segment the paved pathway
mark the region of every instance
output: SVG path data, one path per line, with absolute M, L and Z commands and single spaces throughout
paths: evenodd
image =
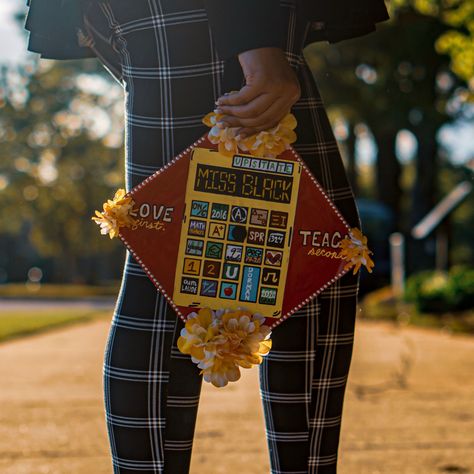
M 39 299 L 10 299 L 0 298 L 0 316 L 2 311 L 9 311 L 7 312 L 19 311 L 61 309 L 76 309 L 80 310 L 113 309 L 115 302 L 115 298 L 102 297 L 97 298 L 83 298 L 75 300 L 68 299 L 63 301 L 59 300 Z
M 356 341 L 344 412 L 340 453 L 340 474 L 399 474 L 474 473 L 474 338 L 415 328 L 398 328 L 388 323 L 370 323 L 359 319 L 357 326 Z M 0 344 L 0 473 L 9 474 L 112 474 L 102 403 L 102 357 L 110 321 L 99 320 Z M 204 383 L 200 407 L 191 474 L 264 474 L 269 472 L 262 414 L 258 390 L 258 371 L 247 369 L 239 382 L 221 390 Z

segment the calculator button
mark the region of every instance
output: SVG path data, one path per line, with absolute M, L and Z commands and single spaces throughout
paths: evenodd
M 269 231 L 268 233 L 267 242 L 267 246 L 271 247 L 282 248 L 284 247 L 285 241 L 285 232 L 277 231 Z
M 206 221 L 203 221 L 194 219 L 190 219 L 189 223 L 188 234 L 188 235 L 193 236 L 205 237 L 206 225 Z
M 204 201 L 199 201 L 193 200 L 191 206 L 191 216 L 195 217 L 206 218 L 207 218 L 208 214 L 209 207 L 209 203 Z
M 252 208 L 250 214 L 250 224 L 255 225 L 262 226 L 266 226 L 267 224 L 268 214 L 268 210 L 255 208 Z
M 240 301 L 253 302 L 257 302 L 257 293 L 259 281 L 260 273 L 260 268 L 251 266 L 244 266 L 243 270 L 243 274 L 241 286 L 240 297 Z
M 276 304 L 277 296 L 277 289 L 275 288 L 262 287 L 260 290 L 259 301 L 260 304 L 270 305 L 274 305 Z
M 225 260 L 228 261 L 240 262 L 242 259 L 242 253 L 243 247 L 241 246 L 228 244 L 226 248 Z
M 229 210 L 229 205 L 218 203 L 213 203 L 212 206 L 211 210 L 210 219 L 215 220 L 217 220 L 226 221 L 228 216 Z
M 222 279 L 231 280 L 237 280 L 239 279 L 240 269 L 240 265 L 236 264 L 229 263 L 225 263 L 223 267 L 222 275 Z
M 181 293 L 196 295 L 197 295 L 198 288 L 198 284 L 199 280 L 195 278 L 182 277 L 181 281 L 181 285 L 180 289 Z
M 223 248 L 224 244 L 219 242 L 207 241 L 206 246 L 205 257 L 210 258 L 217 259 L 221 259 L 223 254 Z
M 288 224 L 288 213 L 286 212 L 275 211 L 271 211 L 270 216 L 269 226 L 272 227 L 281 228 L 286 229 Z
M 217 293 L 218 283 L 216 280 L 209 280 L 203 279 L 201 283 L 201 287 L 200 294 L 201 296 L 212 297 L 216 297 Z
M 186 248 L 185 254 L 189 255 L 198 256 L 202 256 L 204 247 L 204 242 L 203 240 L 193 239 L 187 239 Z
M 247 231 L 245 226 L 240 225 L 230 224 L 229 227 L 228 236 L 228 240 L 238 242 L 244 242 L 247 235 Z
M 231 222 L 239 223 L 241 224 L 246 223 L 248 215 L 248 209 L 247 207 L 237 206 L 232 206 L 231 211 L 231 219 L 230 217 Z
M 229 299 L 233 299 L 234 301 L 237 297 L 237 284 L 235 283 L 223 282 L 221 284 L 220 294 L 220 298 Z
M 262 277 L 262 285 L 278 286 L 280 279 L 280 271 L 279 269 L 269 268 L 263 268 Z
M 203 276 L 208 277 L 214 278 L 218 278 L 220 273 L 221 267 L 221 262 L 209 260 L 205 260 L 203 264 Z
M 265 265 L 276 266 L 281 266 L 283 257 L 283 252 L 275 250 L 266 250 L 265 255 Z
M 263 245 L 265 244 L 265 240 L 266 232 L 264 229 L 254 228 L 250 227 L 248 231 L 247 242 L 251 244 Z
M 248 264 L 261 265 L 263 260 L 263 249 L 255 247 L 246 247 L 245 257 L 244 262 Z
M 225 238 L 226 224 L 210 222 L 209 227 L 208 237 L 215 239 L 219 239 L 223 240 Z
M 192 275 L 196 275 L 196 276 L 200 274 L 201 263 L 201 259 L 185 258 L 184 261 L 183 270 L 183 274 Z

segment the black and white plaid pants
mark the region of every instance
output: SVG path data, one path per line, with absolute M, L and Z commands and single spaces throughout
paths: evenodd
M 202 0 L 82 0 L 86 2 L 85 13 L 86 33 L 92 41 L 92 48 L 106 68 L 124 88 L 126 124 L 126 188 L 130 189 L 169 161 L 208 130 L 201 122 L 202 117 L 214 108 L 214 101 L 227 90 L 240 87 L 243 78 L 236 75 L 224 86 L 224 72 L 232 71 L 232 65 L 220 59 L 216 51 Z M 183 323 L 173 312 L 136 262 L 128 254 L 121 287 L 106 346 L 104 365 L 104 393 L 106 418 L 114 473 L 140 473 L 188 474 L 202 379 L 198 369 L 188 356 L 180 353 L 176 345 Z M 352 354 L 359 276 L 349 272 L 297 313 L 272 331 L 273 348 L 260 367 L 260 383 L 272 474 L 336 474 L 343 401 Z M 300 81 L 303 94 L 292 110 L 298 120 L 296 149 L 352 227 L 360 225 L 359 216 L 338 149 L 317 87 L 302 53 L 305 26 L 296 25 L 295 7 L 297 0 L 280 0 L 287 19 L 286 54 Z

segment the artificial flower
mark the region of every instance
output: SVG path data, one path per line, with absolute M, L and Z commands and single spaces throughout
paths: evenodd
M 91 218 L 100 226 L 102 235 L 110 234 L 109 235 L 111 239 L 119 235 L 119 227 L 130 227 L 136 220 L 130 215 L 133 209 L 134 203 L 133 199 L 129 196 L 125 197 L 126 193 L 124 189 L 118 189 L 112 200 L 107 200 L 107 202 L 103 204 L 103 212 L 95 211 L 96 216 Z
M 203 119 L 203 123 L 209 127 L 208 137 L 212 144 L 218 144 L 218 151 L 225 156 L 231 156 L 240 151 L 255 156 L 275 158 L 289 148 L 290 144 L 296 141 L 297 137 L 294 131 L 297 125 L 296 119 L 293 114 L 289 113 L 274 127 L 270 129 L 256 133 L 246 138 L 241 138 L 237 133 L 238 127 L 230 127 L 222 128 L 217 125 L 225 115 L 213 112 L 209 112 Z
M 211 339 L 215 337 L 219 331 L 218 323 L 213 319 L 211 310 L 207 309 L 203 309 L 198 313 L 191 313 L 186 321 L 185 326 L 181 331 L 177 344 L 180 351 L 186 354 L 190 354 L 193 362 L 198 363 L 205 357 L 204 349 Z
M 278 125 L 266 131 L 262 131 L 243 140 L 244 150 L 248 150 L 250 155 L 275 158 L 289 148 L 290 144 L 296 141 L 297 137 L 294 131 L 297 125 L 296 118 L 291 114 L 287 114 L 280 122 Z
M 373 253 L 367 246 L 367 239 L 358 228 L 351 228 L 349 233 L 344 239 L 340 241 L 339 245 L 341 248 L 340 254 L 343 259 L 347 261 L 344 270 L 350 269 L 354 265 L 353 274 L 360 270 L 361 265 L 364 265 L 371 274 L 374 263 L 369 255 Z
M 205 307 L 197 313 L 190 313 L 178 340 L 178 348 L 183 353 L 191 355 L 192 360 L 201 370 L 204 380 L 219 388 L 225 386 L 230 382 L 237 381 L 240 377 L 240 367 L 249 368 L 261 363 L 264 356 L 271 350 L 270 327 L 263 324 L 265 318 L 257 313 L 253 314 L 243 309 L 213 311 Z
M 238 142 L 236 134 L 237 128 L 235 127 L 220 128 L 217 123 L 222 119 L 223 115 L 212 112 L 203 117 L 203 123 L 211 128 L 208 134 L 209 141 L 214 144 L 218 144 L 218 152 L 226 156 L 231 156 L 236 153 L 238 153 Z

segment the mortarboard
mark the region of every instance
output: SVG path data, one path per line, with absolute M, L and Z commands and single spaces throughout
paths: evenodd
M 351 228 L 297 153 L 288 143 L 297 139 L 291 132 L 296 123 L 290 114 L 281 123 L 281 127 L 259 135 L 239 144 L 231 130 L 221 130 L 215 127 L 217 115 L 210 113 L 204 120 L 212 129 L 164 166 L 128 192 L 119 190 L 113 200 L 108 201 L 94 219 L 110 237 L 118 236 L 185 324 L 177 344 L 182 353 L 189 354 L 209 382 L 221 387 L 240 378 L 239 367 L 250 367 L 261 362 L 271 348 L 271 331 L 351 269 L 355 272 L 364 264 L 370 272 L 373 265 L 365 236 L 356 228 Z

